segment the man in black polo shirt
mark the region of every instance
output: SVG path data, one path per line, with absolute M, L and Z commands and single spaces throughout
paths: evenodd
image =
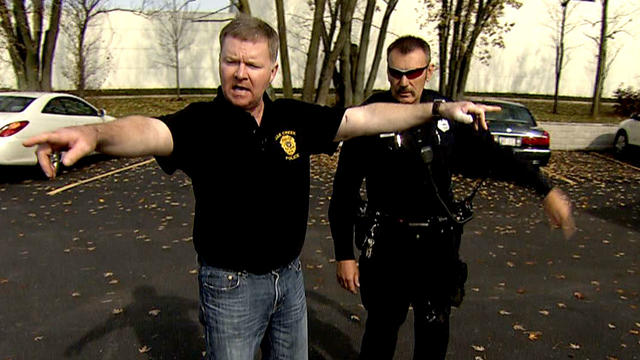
M 253 359 L 259 347 L 265 359 L 307 359 L 307 322 L 305 296 L 299 256 L 304 240 L 308 211 L 309 177 L 309 155 L 317 153 L 333 153 L 339 141 L 353 137 L 407 128 L 432 119 L 432 104 L 410 106 L 395 104 L 376 104 L 348 109 L 335 109 L 289 100 L 272 101 L 263 94 L 277 73 L 278 36 L 270 26 L 257 18 L 239 17 L 226 26 L 220 34 L 220 71 L 221 87 L 214 101 L 191 104 L 179 112 L 156 119 L 142 116 L 129 116 L 107 124 L 67 128 L 37 136 L 25 141 L 25 146 L 38 145 L 37 156 L 46 175 L 54 176 L 49 156 L 56 152 L 65 151 L 62 161 L 67 166 L 93 151 L 120 156 L 155 155 L 161 167 L 169 174 L 181 168 L 192 180 L 196 204 L 194 228 L 194 242 L 200 265 L 200 298 L 208 359 Z M 438 111 L 450 118 L 469 123 L 473 113 L 484 128 L 484 112 L 498 109 L 466 102 L 443 104 Z

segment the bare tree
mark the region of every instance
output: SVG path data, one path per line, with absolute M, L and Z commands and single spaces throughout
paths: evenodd
M 351 30 L 351 22 L 357 0 L 338 0 L 335 12 L 340 14 L 340 26 L 337 37 L 332 47 L 325 46 L 325 60 L 320 75 L 319 83 L 316 95 L 316 103 L 323 104 L 327 103 L 330 86 L 334 71 L 336 62 L 343 51 L 345 46 L 350 44 Z M 330 41 L 332 37 L 325 37 Z
M 437 24 L 439 45 L 440 92 L 452 98 L 457 99 L 464 93 L 471 63 L 474 56 L 484 64 L 490 60 L 490 49 L 494 47 L 504 48 L 503 34 L 511 30 L 514 24 L 502 20 L 506 7 L 519 8 L 523 3 L 519 0 L 423 0 L 428 9 L 436 9 L 436 11 L 430 11 L 427 20 L 427 24 L 433 23 Z
M 314 5 L 314 14 L 311 35 L 305 68 L 305 73 L 303 82 L 302 99 L 305 101 L 309 102 L 313 101 L 314 95 L 315 85 L 319 55 L 320 44 L 324 30 L 324 16 L 326 0 L 315 0 Z
M 545 20 L 545 25 L 551 28 L 552 34 L 552 39 L 555 52 L 555 62 L 554 70 L 555 77 L 553 113 L 557 113 L 558 107 L 558 98 L 562 72 L 568 61 L 568 54 L 570 49 L 566 45 L 566 36 L 577 28 L 578 24 L 574 23 L 568 22 L 570 14 L 575 7 L 575 4 L 570 3 L 570 0 L 553 0 L 549 10 L 549 19 Z
M 177 98 L 181 98 L 181 94 L 180 75 L 182 66 L 181 53 L 193 43 L 193 20 L 195 10 L 190 10 L 190 3 L 195 0 L 164 0 L 162 3 L 162 10 L 157 12 L 154 17 L 157 28 L 158 44 L 161 52 L 158 57 L 158 62 L 174 71 L 176 94 Z
M 52 87 L 52 67 L 55 49 L 58 36 L 63 0 L 51 0 L 48 11 L 49 17 L 47 30 L 45 27 L 45 0 L 32 0 L 28 3 L 24 0 L 13 0 L 10 5 L 4 0 L 0 0 L 0 26 L 2 34 L 5 38 L 7 48 L 13 67 L 19 89 L 26 90 L 41 90 L 50 91 Z
M 74 86 L 82 97 L 86 89 L 94 89 L 99 87 L 105 79 L 108 71 L 111 57 L 101 33 L 88 34 L 91 27 L 95 25 L 96 18 L 113 10 L 109 8 L 111 0 L 68 0 L 62 28 L 68 39 L 67 47 L 70 58 L 64 65 L 63 74 Z
M 607 52 L 607 40 L 609 36 L 607 31 L 608 21 L 607 17 L 608 7 L 608 0 L 602 0 L 601 26 L 599 39 L 596 40 L 599 49 L 597 59 L 596 73 L 593 94 L 591 112 L 592 117 L 596 117 L 599 113 L 599 107 L 601 99 L 601 95 L 605 76 L 605 68 Z
M 358 4 L 358 0 L 315 0 L 314 17 L 306 63 L 303 90 L 303 100 L 321 103 L 326 103 L 329 90 L 332 80 L 336 90 L 338 104 L 347 106 L 358 103 L 371 94 L 378 70 L 386 36 L 389 20 L 398 0 L 388 0 L 378 34 L 376 49 L 374 53 L 371 66 L 367 68 L 367 61 L 372 28 L 374 27 L 373 16 L 377 6 L 376 0 L 367 0 L 365 4 L 363 18 L 355 18 L 355 11 Z M 359 45 L 351 44 L 352 34 L 352 22 L 362 21 Z M 316 92 L 316 77 L 320 55 L 320 45 L 322 45 L 324 57 L 320 69 L 320 74 Z M 339 67 L 335 64 L 339 60 Z M 328 16 L 324 17 L 327 12 Z
M 291 75 L 289 55 L 288 53 L 286 23 L 285 21 L 284 6 L 283 0 L 275 0 L 277 16 L 279 38 L 280 54 L 283 82 L 283 96 L 290 99 L 293 95 L 293 91 Z
M 365 87 L 364 94 L 365 99 L 373 93 L 373 88 L 377 75 L 383 52 L 384 45 L 386 37 L 388 31 L 388 27 L 391 15 L 395 8 L 399 0 L 388 0 L 387 3 L 380 27 L 375 51 L 373 57 L 373 61 Z
M 598 21 L 587 22 L 593 26 L 601 25 L 598 36 L 586 35 L 594 41 L 598 49 L 596 60 L 596 70 L 592 101 L 591 113 L 592 117 L 598 117 L 604 83 L 608 74 L 609 70 L 621 47 L 611 47 L 610 40 L 614 40 L 618 35 L 627 34 L 626 27 L 631 22 L 633 17 L 638 13 L 638 9 L 624 12 L 618 11 L 611 15 L 609 13 L 608 6 L 609 0 L 601 0 L 601 15 Z

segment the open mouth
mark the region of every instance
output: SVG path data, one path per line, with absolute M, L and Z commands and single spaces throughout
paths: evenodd
M 248 88 L 237 85 L 234 85 L 232 88 L 233 91 L 238 92 L 248 92 L 251 90 Z

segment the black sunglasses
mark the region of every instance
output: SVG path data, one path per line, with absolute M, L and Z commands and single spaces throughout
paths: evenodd
M 391 76 L 396 79 L 400 79 L 404 76 L 411 80 L 415 79 L 421 76 L 428 67 L 430 65 L 427 65 L 427 66 L 419 68 L 412 69 L 406 70 L 401 70 L 393 68 L 389 66 L 388 71 Z

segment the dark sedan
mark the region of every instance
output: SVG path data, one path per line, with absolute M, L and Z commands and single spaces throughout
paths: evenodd
M 538 166 L 543 166 L 547 165 L 550 157 L 550 137 L 548 132 L 538 126 L 531 112 L 523 105 L 518 103 L 505 101 L 489 100 L 491 101 L 477 101 L 484 104 L 501 106 L 502 110 L 499 112 L 486 113 L 486 117 L 490 131 L 493 136 L 495 142 L 504 147 L 510 148 L 518 159 L 529 162 Z

